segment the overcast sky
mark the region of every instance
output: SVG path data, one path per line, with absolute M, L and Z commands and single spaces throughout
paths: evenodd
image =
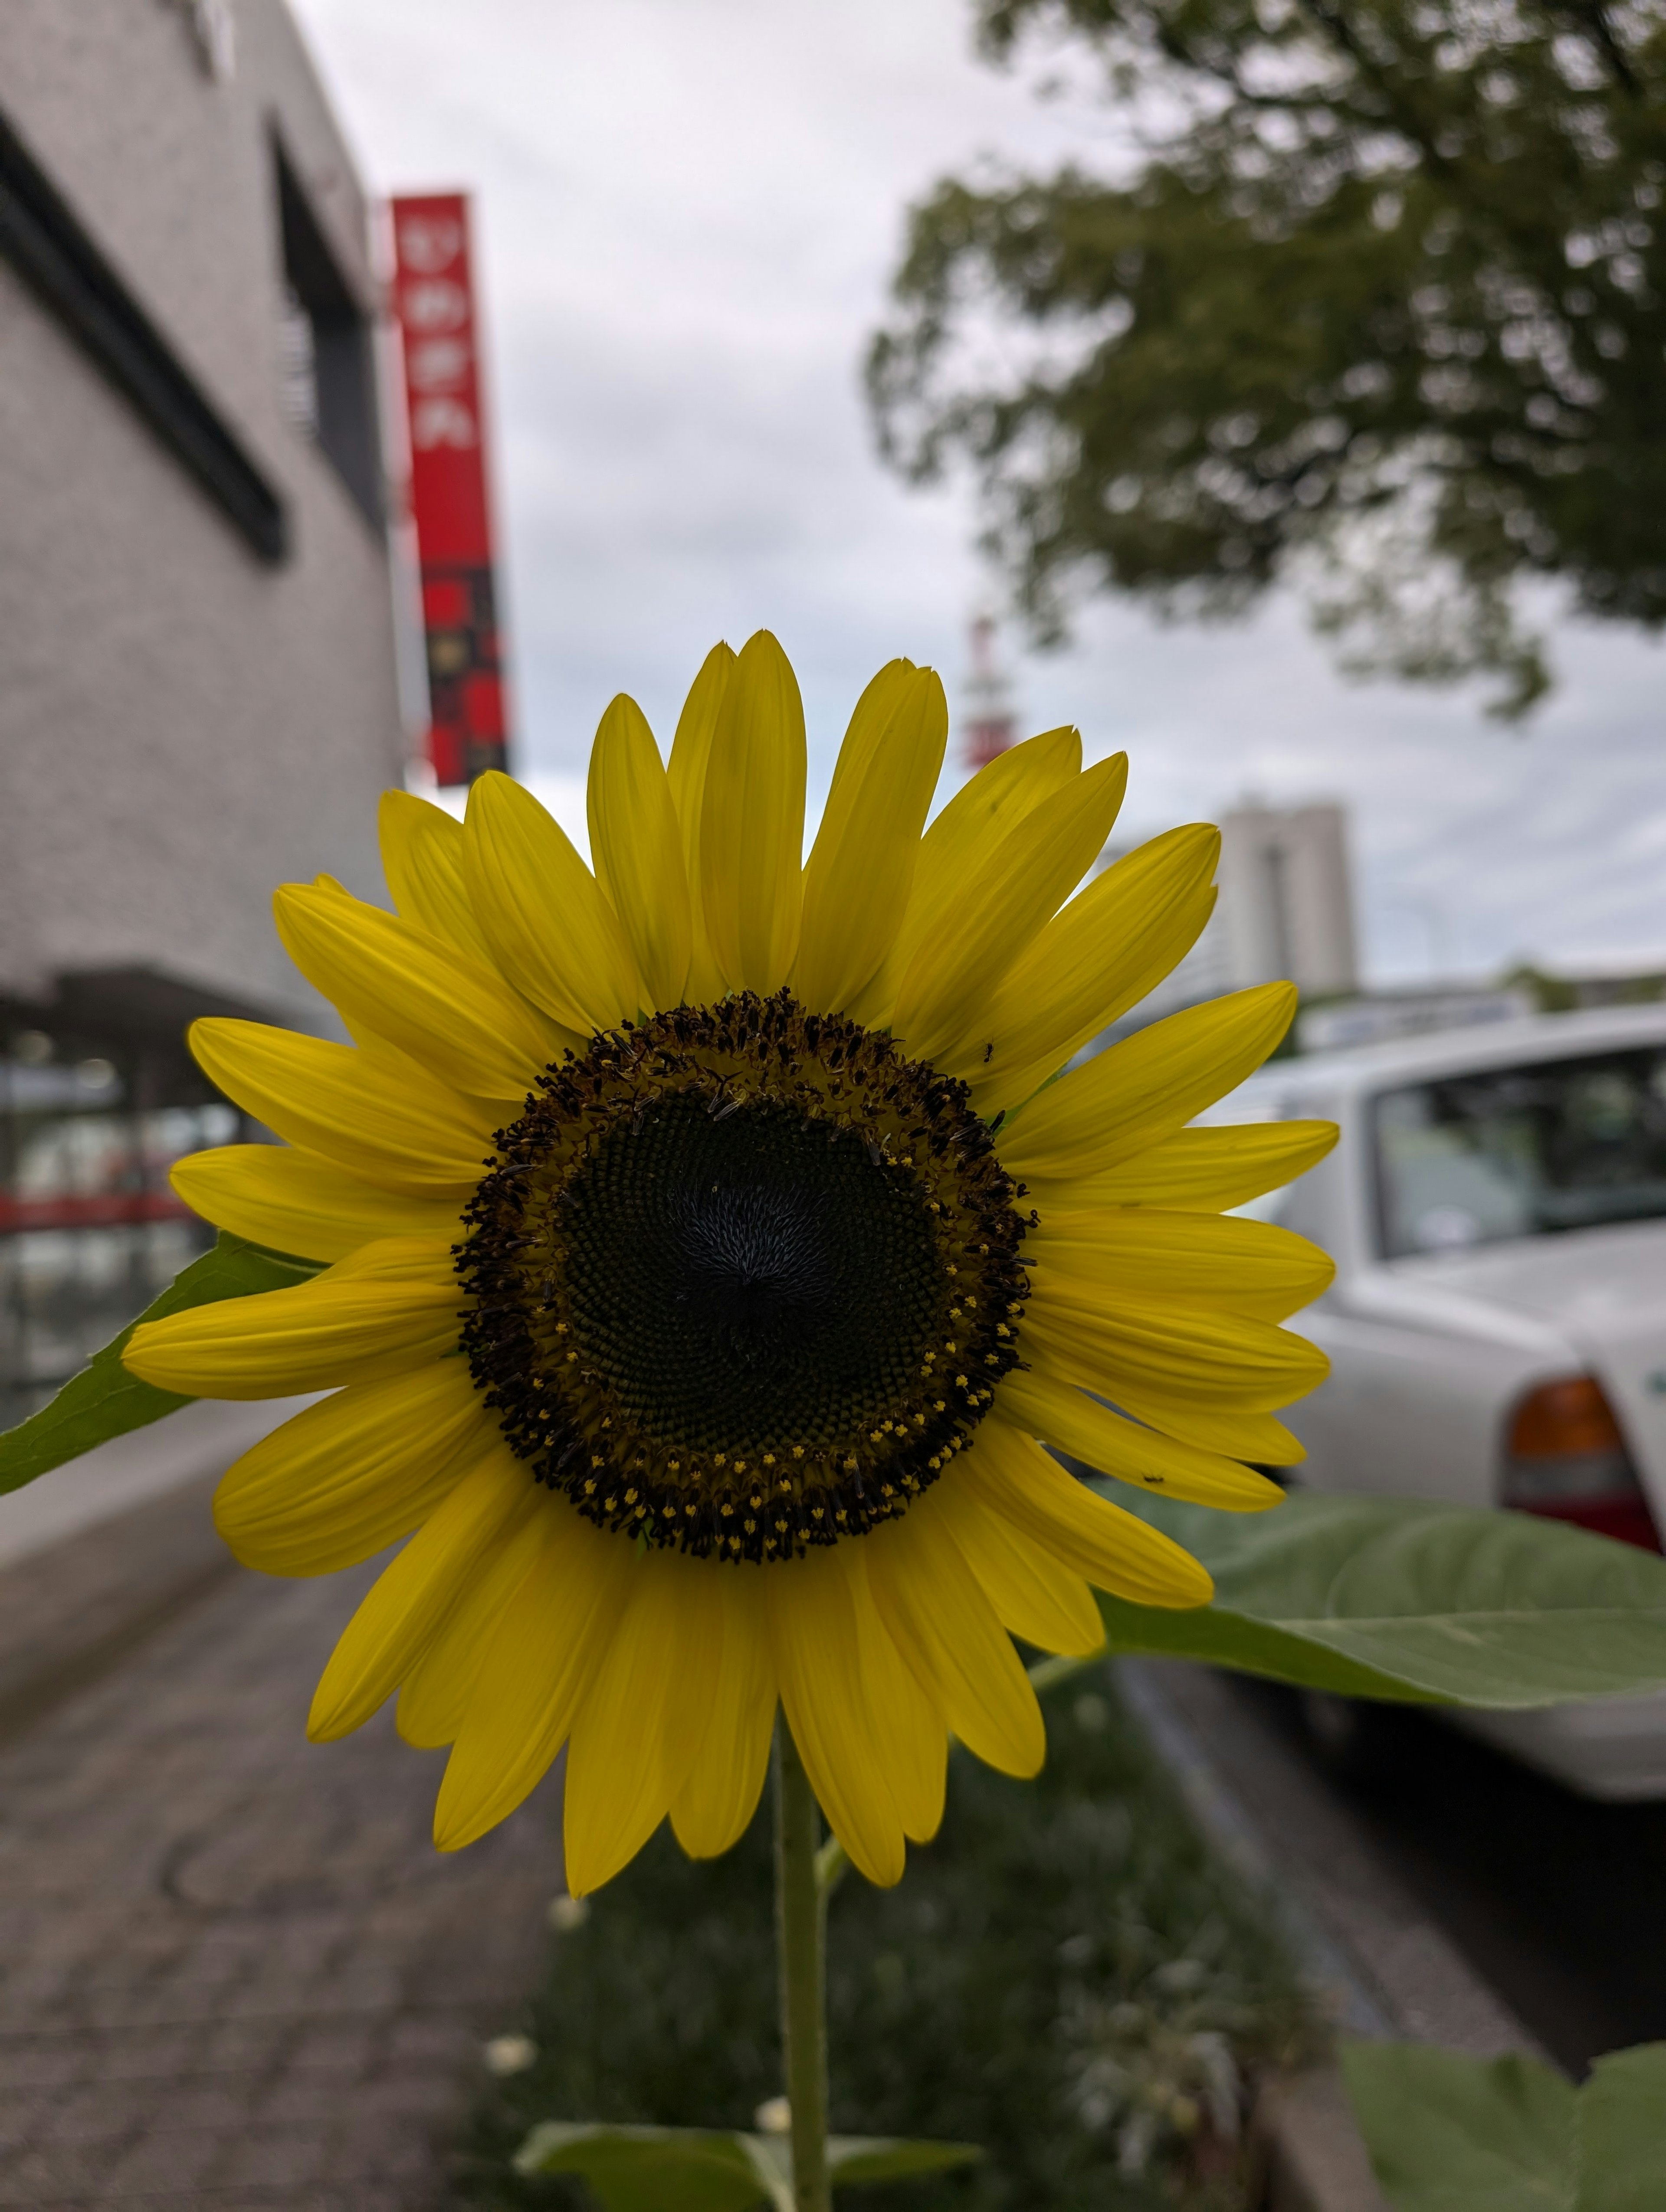
M 799 669 L 811 727 L 812 795 L 818 799 L 851 702 L 873 668 L 899 652 L 939 667 L 956 702 L 970 612 L 988 594 L 964 487 L 924 495 L 901 485 L 876 459 L 860 389 L 860 358 L 885 302 L 908 201 L 981 152 L 1042 162 L 1085 148 L 1084 121 L 974 59 L 967 0 L 294 0 L 370 185 L 379 191 L 463 186 L 474 195 L 496 418 L 496 459 L 521 771 L 569 816 L 595 720 L 615 690 L 634 693 L 666 744 L 683 690 L 712 641 L 775 629 Z M 1666 653 L 1618 629 L 1565 626 L 1555 638 L 1561 689 L 1523 736 L 1486 723 L 1474 697 L 1341 683 L 1292 607 L 1277 603 L 1246 627 L 1166 629 L 1124 603 L 1099 605 L 1062 653 L 1010 653 L 1025 724 L 1079 723 L 1091 757 L 1126 747 L 1132 763 L 1125 831 L 1213 816 L 1247 793 L 1280 802 L 1338 796 L 1349 803 L 1365 962 L 1378 981 L 1492 970 L 1519 953 L 1548 959 L 1666 947 Z

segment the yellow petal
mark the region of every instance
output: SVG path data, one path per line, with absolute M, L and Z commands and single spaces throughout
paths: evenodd
M 884 1775 L 875 1765 L 848 1543 L 815 1551 L 805 1558 L 758 1569 L 763 1578 L 774 1662 L 785 1715 L 818 1803 L 854 1864 L 877 1886 L 891 1887 L 904 1872 L 905 1843 L 901 1820 Z
M 297 1577 L 331 1572 L 362 1561 L 416 1528 L 453 1489 L 466 1466 L 489 1445 L 497 1431 L 464 1360 L 441 1359 L 417 1373 L 350 1387 L 298 1413 L 234 1462 L 217 1486 L 213 1512 L 221 1535 L 240 1562 L 267 1573 Z
M 921 944 L 937 941 L 952 925 L 966 884 L 1026 813 L 1079 775 L 1081 753 L 1080 735 L 1073 728 L 1059 728 L 1032 738 L 997 757 L 964 786 L 932 822 L 921 843 L 911 893 L 892 951 L 871 984 L 866 987 L 849 1007 L 850 1017 L 870 1026 L 888 1027 L 898 986 Z
M 227 1096 L 284 1139 L 386 1189 L 429 1200 L 465 1202 L 481 1179 L 496 1115 L 414 1069 L 407 1075 L 352 1048 L 240 1020 L 210 1018 L 194 1022 L 188 1034 L 192 1051 L 204 1070 Z
M 448 1245 L 422 1238 L 387 1238 L 367 1246 L 302 1285 L 191 1309 L 137 1327 L 123 1353 L 124 1365 L 147 1382 L 193 1396 L 244 1400 L 318 1390 L 411 1370 L 452 1351 L 457 1343 L 462 1295 Z
M 678 720 L 667 769 L 668 785 L 679 822 L 685 877 L 690 896 L 692 938 L 687 995 L 691 1003 L 708 1006 L 721 996 L 724 987 L 704 925 L 700 895 L 701 855 L 701 817 L 712 741 L 721 702 L 738 658 L 729 646 L 721 641 L 708 655 L 690 690 Z
M 832 818 L 832 842 L 841 843 L 854 798 L 901 707 L 914 696 L 921 672 L 912 661 L 900 656 L 883 665 L 863 690 L 854 709 L 833 771 L 816 843 L 820 844 Z
M 329 1262 L 344 1257 L 367 1243 L 391 1235 L 459 1239 L 465 1231 L 457 1208 L 442 1202 L 435 1203 L 377 1188 L 325 1159 L 281 1146 L 250 1144 L 220 1147 L 188 1156 L 170 1170 L 170 1182 L 185 1202 L 210 1223 L 274 1250 Z
M 691 1770 L 720 1676 L 724 1615 L 719 1582 L 737 1571 L 717 1562 L 687 1559 L 662 1549 L 651 1549 L 635 1564 L 628 1607 L 575 1717 L 569 1750 L 564 1804 L 565 1870 L 570 1893 L 583 1895 L 602 1886 L 634 1857 L 660 1823 Z
M 998 1142 L 1003 1165 L 1027 1180 L 1077 1180 L 1097 1175 L 1176 1132 L 1205 1107 L 1236 1087 L 1267 1058 L 1287 1028 L 1297 1005 L 1293 986 L 1276 982 L 1247 990 L 1175 1014 L 1112 1046 L 1043 1091 L 1001 1130 Z
M 1051 920 L 1006 973 L 981 1020 L 983 1041 L 943 1065 L 970 1083 L 977 1109 L 986 1115 L 1021 1103 L 1090 1039 L 1146 995 L 1191 948 L 1212 912 L 1219 833 L 1207 825 L 1190 825 L 1152 840 L 1106 869 Z
M 383 1037 L 451 1087 L 468 1096 L 523 1103 L 539 1074 L 563 1048 L 561 1036 L 503 984 L 496 972 L 411 923 L 334 891 L 290 884 L 276 893 L 274 908 L 280 938 L 297 968 L 349 1020 Z
M 1277 1484 L 1236 1459 L 1200 1449 L 1142 1426 L 1104 1406 L 1038 1361 L 1002 1380 L 994 1407 L 997 1416 L 1104 1474 L 1170 1497 L 1233 1511 L 1265 1510 L 1281 1503 L 1285 1494 Z
M 643 994 L 627 936 L 589 871 L 560 826 L 532 795 L 501 772 L 489 770 L 471 787 L 465 823 L 465 870 L 471 904 L 493 950 L 496 965 L 513 987 L 569 1030 L 585 1036 L 637 1014 Z
M 1081 772 L 1081 740 L 1074 727 L 1061 726 L 1032 737 L 996 757 L 970 779 L 944 807 L 925 833 L 904 933 L 910 950 L 942 920 L 945 908 L 1025 817 L 1051 795 L 1076 783 Z
M 903 1657 L 881 1619 L 873 1595 L 863 1545 L 849 1547 L 850 1582 L 855 1605 L 873 1756 L 896 1807 L 905 1836 L 919 1843 L 930 1842 L 941 1825 L 945 1805 L 948 1742 L 948 1726 L 939 1705 Z
M 1112 1303 L 1100 1292 L 1080 1293 L 1072 1283 L 1051 1279 L 1035 1287 L 1026 1306 L 1023 1334 L 1053 1366 L 1069 1369 L 1111 1399 L 1146 1418 L 1149 1405 L 1265 1412 L 1292 1401 L 1316 1387 L 1329 1371 L 1329 1361 L 1308 1340 L 1266 1322 L 1197 1308 L 1141 1303 L 1132 1297 Z
M 397 1728 L 404 1740 L 419 1748 L 435 1748 L 453 1743 L 459 1732 L 485 1650 L 520 1586 L 543 1554 L 547 1537 L 544 1511 L 548 1494 L 528 1480 L 521 1503 L 514 1509 L 489 1555 L 451 1602 L 403 1680 L 396 1714 Z
M 759 630 L 744 646 L 723 695 L 710 749 L 701 809 L 700 897 L 705 927 L 721 976 L 729 988 L 768 994 L 780 988 L 791 971 L 800 938 L 806 748 L 803 710 L 796 678 L 776 639 Z
M 927 1492 L 899 1520 L 873 1531 L 864 1541 L 873 1590 L 881 1617 L 909 1666 L 941 1705 L 950 1727 L 975 1754 L 1001 1771 L 1027 1777 L 1038 1771 L 1045 1755 L 1045 1729 L 1032 1687 L 1011 1640 L 940 1512 L 932 1510 L 933 1492 Z
M 1099 1650 L 1105 1638 L 1103 1620 L 1085 1580 L 990 1507 L 974 1488 L 957 1483 L 953 1467 L 932 1492 L 939 1516 L 952 1534 L 1005 1628 L 1030 1644 L 1050 1653 L 1085 1656 Z
M 488 1832 L 532 1794 L 566 1739 L 584 1693 L 601 1663 L 623 1612 L 635 1558 L 630 1541 L 595 1528 L 561 1499 L 551 1497 L 538 1522 L 543 1539 L 539 1555 L 509 1601 L 480 1662 L 465 1713 L 446 1769 L 435 1809 L 435 1838 L 441 1850 L 458 1850 Z
M 1213 1407 L 1131 1390 L 1124 1395 L 1128 1413 L 1189 1446 L 1262 1467 L 1285 1468 L 1299 1464 L 1306 1456 L 1304 1447 L 1272 1413 L 1234 1407 Z
M 457 1595 L 484 1564 L 524 1500 L 530 1480 L 526 1468 L 498 1441 L 464 1477 L 374 1584 L 347 1626 L 318 1686 L 309 1717 L 307 1735 L 314 1741 L 331 1741 L 350 1733 L 374 1713 L 398 1686 Z
M 1335 1264 L 1320 1248 L 1287 1231 L 1261 1222 L 1211 1214 L 1144 1207 L 1081 1211 L 1049 1209 L 1024 1243 L 1025 1264 L 1043 1285 L 1058 1279 L 1077 1299 L 1096 1295 L 1214 1307 L 1266 1320 L 1281 1321 L 1322 1294 L 1334 1278 Z
M 1339 1133 L 1334 1123 L 1310 1120 L 1185 1128 L 1108 1171 L 1055 1192 L 1055 1203 L 1074 1207 L 1132 1204 L 1213 1212 L 1237 1206 L 1295 1180 L 1334 1149 Z
M 804 875 L 803 929 L 791 987 L 801 1004 L 818 1011 L 838 1013 L 875 975 L 892 945 L 911 891 L 923 824 L 947 744 L 947 707 L 937 673 L 898 659 L 879 672 L 859 700 L 842 745 L 820 826 Z
M 961 1065 L 961 1050 L 976 1037 L 979 1054 L 985 1048 L 989 1001 L 1006 974 L 1072 890 L 1102 848 L 1120 807 L 1127 781 L 1127 757 L 1120 754 L 1097 764 L 1031 810 L 964 882 L 940 929 L 921 942 L 898 991 L 891 1024 L 913 1056 Z
M 443 939 L 475 961 L 490 966 L 491 951 L 470 906 L 464 876 L 464 833 L 461 823 L 443 809 L 411 793 L 392 790 L 382 793 L 379 811 L 379 832 L 384 873 L 396 908 L 401 916 Z
M 777 1698 L 761 1576 L 741 1568 L 717 1566 L 713 1573 L 723 1619 L 719 1664 L 710 1687 L 710 1711 L 696 1760 L 670 1806 L 673 1828 L 684 1852 L 695 1858 L 716 1856 L 730 1849 L 745 1832 L 755 1813 L 767 1771 Z
M 972 1447 L 954 1462 L 954 1480 L 976 1491 L 984 1503 L 1097 1587 L 1135 1603 L 1180 1610 L 1207 1604 L 1213 1591 L 1207 1570 L 1172 1540 L 1091 1490 L 1070 1474 L 1037 1443 L 997 1416 L 982 1423 Z
M 591 757 L 587 790 L 587 817 L 597 882 L 629 936 L 651 1009 L 666 1009 L 679 1004 L 687 979 L 692 940 L 690 898 L 678 822 L 665 767 L 648 722 L 634 701 L 620 694 L 602 717 Z

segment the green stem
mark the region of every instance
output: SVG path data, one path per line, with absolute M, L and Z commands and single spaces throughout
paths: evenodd
M 832 2212 L 827 2158 L 828 2081 L 824 1976 L 826 1899 L 816 1871 L 820 1820 L 814 1794 L 783 1715 L 777 1732 L 775 1771 L 775 1873 L 781 2014 L 791 2118 L 795 2212 Z
M 836 1837 L 821 1840 L 819 1811 L 809 1781 L 783 1716 L 777 1728 L 775 1767 L 775 1869 L 781 2017 L 790 2107 L 796 2212 L 831 2212 L 826 2147 L 828 2088 L 824 1974 L 826 1911 L 829 1899 L 848 1868 L 848 1859 Z M 1043 1695 L 1104 1656 L 1043 1660 L 1029 1670 L 1037 1692 Z

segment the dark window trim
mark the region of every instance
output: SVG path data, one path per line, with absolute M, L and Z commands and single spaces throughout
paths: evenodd
M 288 520 L 283 502 L 3 116 L 0 116 L 0 253 L 198 483 L 263 561 L 277 564 L 288 552 Z
M 379 535 L 385 526 L 382 449 L 373 345 L 373 321 L 342 269 L 275 119 L 269 126 L 277 195 L 281 251 L 284 278 L 312 327 L 316 416 L 313 437 L 365 520 Z

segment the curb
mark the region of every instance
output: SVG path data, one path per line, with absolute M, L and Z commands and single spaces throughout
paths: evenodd
M 68 1698 L 108 1673 L 159 1628 L 240 1571 L 216 1533 L 210 1506 L 218 1475 L 192 1480 L 84 1528 L 0 1571 L 0 1743 L 12 1741 Z
M 1521 2051 L 1544 2059 L 1542 2047 L 1416 1902 L 1371 1835 L 1279 1734 L 1249 1690 L 1215 1671 L 1179 1661 L 1120 1659 L 1114 1675 L 1123 1701 L 1218 1853 L 1265 1903 L 1321 2008 L 1341 2032 L 1353 2036 L 1434 2042 L 1480 2057 Z M 1256 2212 L 1387 2212 L 1334 2063 L 1268 2083 L 1258 2100 L 1250 2130 L 1250 2204 Z
M 1373 2174 L 1337 2067 L 1328 2063 L 1268 2083 L 1258 2099 L 1250 2132 L 1248 2203 L 1254 2212 L 1389 2212 Z

